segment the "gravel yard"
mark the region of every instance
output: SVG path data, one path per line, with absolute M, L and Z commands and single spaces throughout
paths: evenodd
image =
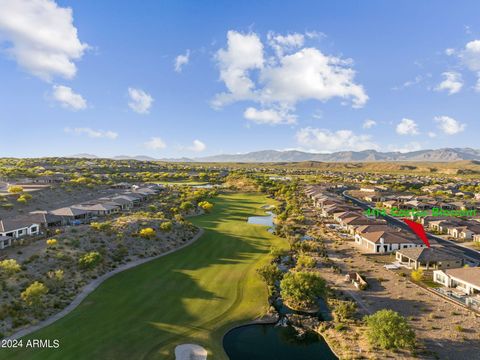
M 384 261 L 371 261 L 376 257 L 363 255 L 351 240 L 325 240 L 329 256 L 342 271 L 341 275 L 322 268 L 322 275 L 337 289 L 354 298 L 357 302 L 359 311 L 364 315 L 386 308 L 395 310 L 406 317 L 414 328 L 419 342 L 426 352 L 441 359 L 472 359 L 477 358 L 480 351 L 479 331 L 480 327 L 480 317 L 474 313 L 441 298 L 409 281 L 410 270 L 404 269 L 396 272 L 383 268 Z M 355 271 L 365 275 L 370 287 L 365 291 L 358 290 L 351 284 L 344 281 L 345 273 Z M 326 239 L 338 238 L 336 234 L 324 228 Z M 401 272 L 407 275 L 402 278 Z

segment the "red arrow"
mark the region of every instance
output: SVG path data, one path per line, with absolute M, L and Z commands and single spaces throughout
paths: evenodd
M 405 219 L 402 219 L 413 231 L 426 245 L 429 249 L 430 248 L 430 244 L 425 231 L 423 225 L 422 225 L 411 220 L 407 219 L 403 218 Z

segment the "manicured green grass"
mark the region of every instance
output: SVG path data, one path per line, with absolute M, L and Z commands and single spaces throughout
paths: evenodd
M 283 248 L 288 247 L 285 241 L 267 232 L 265 227 L 247 224 L 246 220 L 249 215 L 262 215 L 261 206 L 273 202 L 260 194 L 225 194 L 214 199 L 215 206 L 212 213 L 189 219 L 197 225 L 205 229 L 205 234 L 193 244 L 172 254 L 119 274 L 108 280 L 89 296 L 78 308 L 61 320 L 26 338 L 60 339 L 61 348 L 52 350 L 19 350 L 15 352 L 0 350 L 0 359 L 76 359 L 173 359 L 173 349 L 177 344 L 194 342 L 206 347 L 212 359 L 226 359 L 221 342 L 224 333 L 234 325 L 253 319 L 265 312 L 267 304 L 267 290 L 255 271 L 261 264 L 269 261 L 269 250 L 272 245 Z

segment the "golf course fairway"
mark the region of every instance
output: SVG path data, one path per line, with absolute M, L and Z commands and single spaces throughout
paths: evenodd
M 184 343 L 195 343 L 207 348 L 210 359 L 226 359 L 221 342 L 225 332 L 233 326 L 252 320 L 265 313 L 267 306 L 267 288 L 256 273 L 256 269 L 269 261 L 270 247 L 287 248 L 286 241 L 269 233 L 264 226 L 246 224 L 247 217 L 253 215 L 263 215 L 262 205 L 274 203 L 261 194 L 241 193 L 229 193 L 220 195 L 211 200 L 215 205 L 211 213 L 188 219 L 205 230 L 204 235 L 194 243 L 178 251 L 121 273 L 107 280 L 68 315 L 51 325 L 24 338 L 24 345 L 27 339 L 60 339 L 59 349 L 20 349 L 12 350 L 0 349 L 0 359 L 50 360 L 163 359 L 174 359 L 173 351 L 176 345 Z

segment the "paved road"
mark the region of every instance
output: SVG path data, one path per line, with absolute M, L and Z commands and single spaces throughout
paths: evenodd
M 476 266 L 480 261 L 480 252 L 466 247 L 449 240 L 446 240 L 442 238 L 429 233 L 427 233 L 428 238 L 436 241 L 440 244 L 446 247 L 453 248 L 458 251 L 462 253 L 466 258 L 472 261 Z M 359 206 L 364 209 L 373 209 L 373 207 L 369 204 L 347 194 L 346 193 L 347 190 L 340 194 L 346 199 L 351 201 L 355 204 Z M 411 231 L 409 227 L 401 220 L 397 218 L 387 215 L 381 216 L 390 224 L 399 227 L 403 229 Z

